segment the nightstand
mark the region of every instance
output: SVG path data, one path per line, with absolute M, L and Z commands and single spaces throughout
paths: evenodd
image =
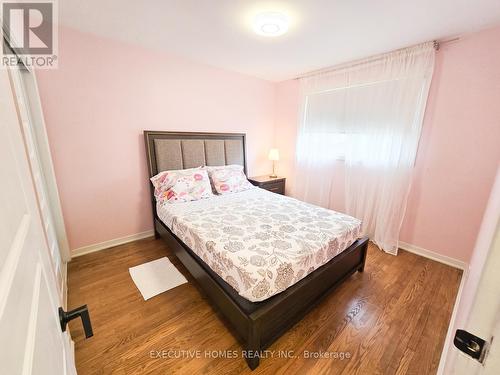
M 285 184 L 286 178 L 282 177 L 272 178 L 267 175 L 263 175 L 265 176 L 261 176 L 251 177 L 247 179 L 254 185 L 269 191 L 279 194 L 284 195 L 285 193 Z

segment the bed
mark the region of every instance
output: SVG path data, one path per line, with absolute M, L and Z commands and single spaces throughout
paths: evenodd
M 213 304 L 233 328 L 233 332 L 242 343 L 244 356 L 250 368 L 255 369 L 259 364 L 259 354 L 298 321 L 329 292 L 356 271 L 363 271 L 366 259 L 368 238 L 359 238 L 360 222 L 354 218 L 256 188 L 246 191 L 193 202 L 170 204 L 157 204 L 151 189 L 155 237 L 164 239 Z M 205 165 L 212 166 L 236 164 L 242 165 L 246 174 L 246 149 L 245 134 L 223 133 L 196 133 L 144 131 L 149 172 L 150 178 L 163 170 L 186 169 Z

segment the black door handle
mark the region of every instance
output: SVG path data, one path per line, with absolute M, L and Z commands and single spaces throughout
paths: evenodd
M 454 346 L 458 348 L 461 351 L 475 359 L 481 363 L 483 363 L 489 347 L 489 343 L 481 338 L 478 337 L 464 330 L 458 329 L 456 332 L 454 339 Z
M 66 331 L 66 327 L 68 322 L 78 317 L 81 318 L 86 338 L 89 338 L 93 336 L 93 332 L 88 309 L 87 305 L 84 305 L 77 308 L 67 312 L 64 311 L 62 307 L 59 307 L 59 316 L 61 328 L 64 333 Z

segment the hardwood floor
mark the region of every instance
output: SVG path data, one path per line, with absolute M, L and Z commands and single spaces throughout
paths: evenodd
M 147 239 L 76 258 L 68 265 L 68 309 L 88 303 L 95 335 L 86 341 L 79 321 L 70 322 L 70 328 L 75 343 L 78 374 L 195 374 L 202 373 L 225 374 L 323 374 L 434 374 L 437 369 L 449 321 L 460 282 L 462 271 L 404 251 L 396 257 L 383 253 L 370 245 L 365 273 L 356 273 L 269 348 L 257 369 L 251 373 L 242 357 L 241 348 L 223 321 L 196 287 L 189 274 L 161 240 Z M 188 283 L 144 301 L 129 275 L 128 268 L 163 256 L 167 256 L 188 279 Z

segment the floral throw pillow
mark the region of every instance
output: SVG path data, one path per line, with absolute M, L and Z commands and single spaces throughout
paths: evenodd
M 211 197 L 213 195 L 207 171 L 201 168 L 191 168 L 193 169 L 163 171 L 150 179 L 155 189 L 154 192 L 155 197 L 158 202 L 165 202 L 172 203 L 192 201 Z
M 218 167 L 207 167 L 210 178 L 214 189 L 217 194 L 225 194 L 238 192 L 250 189 L 254 187 L 247 179 L 243 171 L 243 166 L 237 165 L 228 165 L 230 166 Z

